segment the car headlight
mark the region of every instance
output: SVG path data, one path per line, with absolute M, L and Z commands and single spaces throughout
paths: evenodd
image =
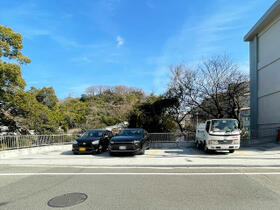
M 216 140 L 211 140 L 210 139 L 209 144 L 218 144 L 220 143 Z
M 134 140 L 134 144 L 139 144 L 140 142 L 140 140 Z
M 76 140 L 72 143 L 74 144 L 78 144 L 78 142 Z
M 114 141 L 110 141 L 110 144 L 114 144 L 115 142 Z
M 238 140 L 233 140 L 233 144 L 240 144 L 240 141 Z
M 97 141 L 92 141 L 92 144 L 95 145 L 99 144 L 99 140 L 95 140 Z

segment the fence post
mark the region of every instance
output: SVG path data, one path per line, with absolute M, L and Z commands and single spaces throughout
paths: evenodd
M 38 134 L 37 139 L 37 145 L 35 146 L 39 146 L 40 136 Z
M 16 137 L 16 146 L 18 150 L 19 148 L 19 140 L 17 135 Z

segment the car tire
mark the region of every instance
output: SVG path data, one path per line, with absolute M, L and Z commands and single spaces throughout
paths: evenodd
M 106 152 L 108 149 L 108 147 L 103 146 L 102 152 Z
M 98 146 L 97 154 L 101 154 L 103 150 L 103 146 L 101 144 L 99 145 Z
M 147 150 L 149 150 L 151 146 L 151 143 L 149 143 L 146 149 Z
M 78 155 L 80 153 L 76 152 L 73 152 L 74 155 Z
M 115 153 L 109 151 L 109 155 L 112 156 L 116 155 L 115 154 Z
M 140 155 L 144 155 L 145 153 L 145 149 L 144 148 L 137 154 Z
M 229 150 L 229 153 L 234 153 L 236 151 L 234 150 Z

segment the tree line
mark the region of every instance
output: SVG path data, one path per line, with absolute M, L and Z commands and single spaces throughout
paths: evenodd
M 240 121 L 240 112 L 245 100 L 244 95 L 249 92 L 248 81 L 248 75 L 240 70 L 237 64 L 233 62 L 229 56 L 218 56 L 205 59 L 193 67 L 183 63 L 170 67 L 170 79 L 166 92 L 158 96 L 151 94 L 147 96 L 142 89 L 122 85 L 116 86 L 95 85 L 87 88 L 80 97 L 69 97 L 62 100 L 58 99 L 52 87 L 44 87 L 40 89 L 32 86 L 29 90 L 25 90 L 26 84 L 21 73 L 21 65 L 26 65 L 32 61 L 22 53 L 22 37 L 19 33 L 15 33 L 11 28 L 0 25 L 0 125 L 9 126 L 10 130 L 24 134 L 33 129 L 37 134 L 54 133 L 60 133 L 75 129 L 80 132 L 87 129 L 102 128 L 128 120 L 130 127 L 141 127 L 151 132 L 169 132 L 177 130 L 183 131 L 188 128 L 183 126 L 183 121 L 188 117 L 193 118 L 198 116 L 201 121 L 210 118 L 234 118 Z

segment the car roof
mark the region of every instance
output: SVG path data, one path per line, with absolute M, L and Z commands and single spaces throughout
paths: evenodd
M 145 130 L 142 128 L 124 128 L 126 129 L 122 129 L 125 130 Z
M 90 130 L 86 130 L 89 131 L 108 131 L 105 129 L 88 129 Z
M 237 120 L 233 118 L 221 118 L 219 119 L 209 119 L 212 120 Z

